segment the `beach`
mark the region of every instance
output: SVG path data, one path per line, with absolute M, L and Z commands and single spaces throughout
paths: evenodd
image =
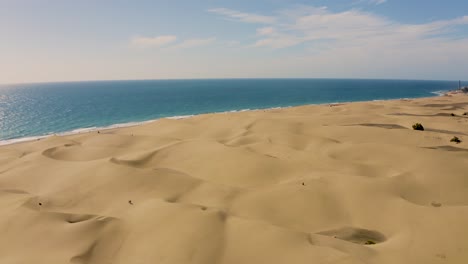
M 452 93 L 438 97 L 301 106 L 288 108 L 206 114 L 180 119 L 161 119 L 143 125 L 103 130 L 64 136 L 55 136 L 0 147 L 0 263 L 134 263 L 218 263 L 226 264 L 249 263 L 364 263 L 368 264 L 421 263 L 465 263 L 468 258 L 468 114 L 468 95 Z M 421 123 L 426 130 L 418 131 L 411 129 L 414 123 Z M 451 142 L 452 137 L 458 137 L 462 143 Z

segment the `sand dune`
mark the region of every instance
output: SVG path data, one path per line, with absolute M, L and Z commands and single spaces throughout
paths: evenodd
M 468 118 L 462 114 L 468 111 L 468 97 L 463 94 L 430 98 L 314 106 L 202 115 L 180 120 L 164 119 L 145 125 L 45 139 L 0 147 L 0 263 L 142 263 L 344 263 L 379 263 L 468 263 L 468 141 Z M 413 131 L 412 123 L 422 123 L 427 131 Z M 457 135 L 463 142 L 457 145 L 449 140 Z

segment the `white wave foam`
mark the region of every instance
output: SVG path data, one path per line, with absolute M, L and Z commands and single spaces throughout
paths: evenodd
M 197 115 L 183 115 L 179 116 L 164 117 L 145 121 L 137 122 L 133 122 L 114 124 L 109 126 L 99 127 L 91 127 L 75 129 L 70 131 L 61 132 L 46 134 L 48 135 L 26 137 L 13 139 L 4 140 L 0 140 L 0 145 L 8 145 L 18 143 L 38 140 L 49 137 L 54 135 L 59 136 L 65 136 L 92 132 L 96 131 L 100 131 L 118 128 L 137 126 L 158 121 L 158 120 L 163 118 L 168 119 L 177 120 L 189 118 L 196 116 Z M 234 110 L 223 112 L 213 112 L 216 113 L 232 113 L 249 111 L 262 110 L 278 109 L 292 107 L 288 106 L 286 107 L 276 107 L 264 109 L 248 109 Z
M 65 132 L 57 133 L 57 135 L 68 135 L 84 133 L 93 131 L 99 128 L 97 127 L 89 127 L 87 128 L 81 128 Z
M 71 135 L 85 133 L 97 131 L 113 129 L 118 128 L 128 127 L 137 126 L 157 121 L 159 119 L 156 119 L 152 120 L 137 122 L 132 122 L 115 124 L 107 126 L 99 127 L 95 127 L 81 128 L 69 131 L 58 133 L 56 133 L 56 135 L 63 136 L 67 135 Z
M 54 135 L 63 136 L 78 134 L 111 129 L 127 127 L 138 126 L 149 123 L 155 122 L 163 118 L 175 120 L 190 118 L 202 114 L 196 114 L 192 115 L 186 115 L 167 117 L 163 117 L 156 119 L 138 122 L 132 122 L 115 124 L 107 126 L 101 127 L 92 127 L 75 129 L 70 131 L 63 132 L 51 133 L 47 135 L 26 137 L 21 138 L 4 140 L 0 140 L 0 145 L 6 145 L 37 140 L 49 137 Z M 290 108 L 295 106 L 283 106 L 281 107 L 276 107 L 253 109 L 247 109 L 233 110 L 222 112 L 212 112 L 215 113 L 235 113 L 242 112 L 251 111 L 266 110 L 264 111 L 272 110 L 285 109 Z M 353 102 L 334 102 L 332 103 L 326 103 L 312 104 L 315 105 L 335 105 L 351 103 Z M 447 91 L 436 91 L 431 93 L 438 95 L 444 95 Z M 388 101 L 386 100 L 373 100 L 376 101 Z M 394 99 L 387 99 L 390 100 L 396 100 Z M 405 97 L 400 99 L 406 99 Z
M 42 136 L 26 137 L 14 139 L 2 140 L 0 142 L 0 146 L 4 145 L 8 145 L 18 143 L 32 141 L 39 140 L 43 138 L 49 137 L 51 135 L 46 135 Z
M 433 94 L 440 96 L 442 96 L 449 92 L 448 90 L 439 90 L 441 91 L 436 91 L 430 92 Z
M 134 122 L 115 124 L 109 126 L 101 127 L 91 127 L 75 129 L 70 131 L 61 132 L 46 134 L 48 135 L 37 136 L 18 138 L 16 139 L 0 140 L 0 145 L 8 145 L 18 143 L 38 140 L 56 135 L 57 136 L 65 136 L 91 132 L 126 127 L 137 126 L 157 121 L 159 119 L 154 119 L 156 120 L 151 120 L 139 122 Z
M 102 131 L 119 128 L 138 126 L 143 125 L 149 123 L 155 122 L 163 118 L 154 119 L 145 121 L 137 122 L 132 122 L 115 124 L 107 126 L 99 127 L 93 127 L 81 128 L 63 132 L 52 133 L 45 135 L 39 136 L 25 137 L 21 138 L 4 140 L 0 140 L 0 145 L 7 145 L 24 142 L 33 141 L 49 137 L 54 135 L 59 136 L 65 136 L 93 132 L 98 131 Z M 177 120 L 182 119 L 193 117 L 195 115 L 184 115 L 185 116 L 162 117 L 164 118 Z
M 260 109 L 242 109 L 240 110 L 233 110 L 222 112 L 220 113 L 236 113 L 248 111 L 253 111 L 258 110 Z
M 181 116 L 175 116 L 169 117 L 165 117 L 166 119 L 170 119 L 174 120 L 183 119 L 189 118 L 194 116 L 196 115 L 183 115 Z

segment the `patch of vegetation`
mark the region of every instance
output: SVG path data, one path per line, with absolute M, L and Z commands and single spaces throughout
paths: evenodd
M 365 242 L 365 245 L 373 245 L 377 243 L 371 240 L 369 240 Z
M 423 125 L 419 123 L 416 123 L 412 126 L 414 130 L 417 130 L 424 131 L 424 129 Z
M 463 114 L 464 116 L 468 115 L 468 112 L 464 112 Z
M 453 113 L 451 113 L 451 116 L 457 116 Z
M 454 136 L 450 141 L 450 142 L 454 142 L 458 144 L 462 142 L 458 137 Z

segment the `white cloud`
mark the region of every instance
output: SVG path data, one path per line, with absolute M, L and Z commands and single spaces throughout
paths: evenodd
M 210 9 L 206 11 L 220 15 L 221 15 L 228 18 L 228 19 L 235 20 L 248 23 L 253 23 L 270 24 L 275 22 L 275 18 L 271 16 L 260 15 L 251 13 L 245 13 L 230 9 L 224 8 L 213 8 L 215 9 Z
M 257 42 L 253 44 L 253 47 L 267 47 L 275 49 L 278 49 L 290 47 L 300 44 L 304 40 L 293 36 L 280 36 L 282 37 L 271 38 L 261 39 L 257 41 Z
M 372 4 L 379 5 L 384 3 L 388 1 L 386 0 L 369 0 L 369 3 Z
M 276 31 L 273 27 L 266 27 L 262 28 L 258 28 L 257 31 L 257 35 L 261 36 L 268 35 L 273 35 L 277 32 Z
M 214 43 L 217 39 L 215 37 L 207 38 L 200 38 L 188 39 L 178 43 L 176 43 L 177 37 L 173 35 L 165 35 L 167 36 L 147 37 L 136 37 L 131 39 L 131 44 L 138 47 L 149 48 L 149 47 L 169 49 L 185 49 L 197 47 L 204 46 Z
M 253 19 L 251 14 L 225 9 L 210 12 L 220 14 L 233 21 L 240 23 L 252 23 L 249 27 L 251 31 L 244 36 L 234 39 L 237 34 L 229 35 L 229 40 L 210 38 L 199 38 L 175 41 L 165 45 L 163 49 L 172 49 L 193 48 L 217 42 L 233 52 L 219 52 L 213 51 L 211 63 L 205 62 L 205 76 L 212 76 L 255 77 L 328 77 L 359 78 L 461 78 L 456 76 L 465 74 L 467 70 L 468 52 L 468 35 L 463 30 L 468 23 L 468 16 L 422 23 L 402 23 L 377 14 L 356 9 L 351 9 L 337 12 L 325 7 L 301 6 L 299 7 L 276 11 L 274 17 L 255 14 Z M 186 73 L 193 72 L 193 64 L 187 64 Z M 180 55 L 181 62 L 187 60 L 187 56 Z M 194 52 L 192 56 L 206 55 Z M 178 74 L 180 66 L 174 64 Z M 214 63 L 223 60 L 222 66 Z M 258 17 L 267 17 L 268 19 L 258 19 Z M 178 56 L 176 52 L 169 56 Z M 287 49 L 281 52 L 276 50 Z
M 214 43 L 216 40 L 217 39 L 213 37 L 211 38 L 203 38 L 189 39 L 184 41 L 179 44 L 169 47 L 172 49 L 184 49 L 197 47 L 204 46 Z
M 177 37 L 173 35 L 163 35 L 165 36 L 147 37 L 135 37 L 131 40 L 131 44 L 132 44 L 139 47 L 161 47 L 166 46 L 176 41 Z
M 364 50 L 371 48 L 377 49 L 385 47 L 396 47 L 413 48 L 417 46 L 428 47 L 436 40 L 440 43 L 447 43 L 455 41 L 446 36 L 441 35 L 454 31 L 459 26 L 468 24 L 468 16 L 452 19 L 420 24 L 405 24 L 396 22 L 384 17 L 354 9 L 341 12 L 333 12 L 325 7 L 315 7 L 302 6 L 298 8 L 279 11 L 275 17 L 269 17 L 270 26 L 255 29 L 258 39 L 249 47 L 267 47 L 275 49 L 290 47 L 300 44 L 307 43 L 307 50 L 314 50 L 314 46 L 320 46 L 320 52 L 328 49 L 331 50 L 346 47 L 358 46 Z M 216 13 L 243 14 L 245 13 L 220 8 Z M 383 1 L 373 0 L 377 4 Z M 325 49 L 323 42 L 328 43 Z
M 351 5 L 367 4 L 374 5 L 379 5 L 383 4 L 387 2 L 387 0 L 358 0 L 356 1 Z

